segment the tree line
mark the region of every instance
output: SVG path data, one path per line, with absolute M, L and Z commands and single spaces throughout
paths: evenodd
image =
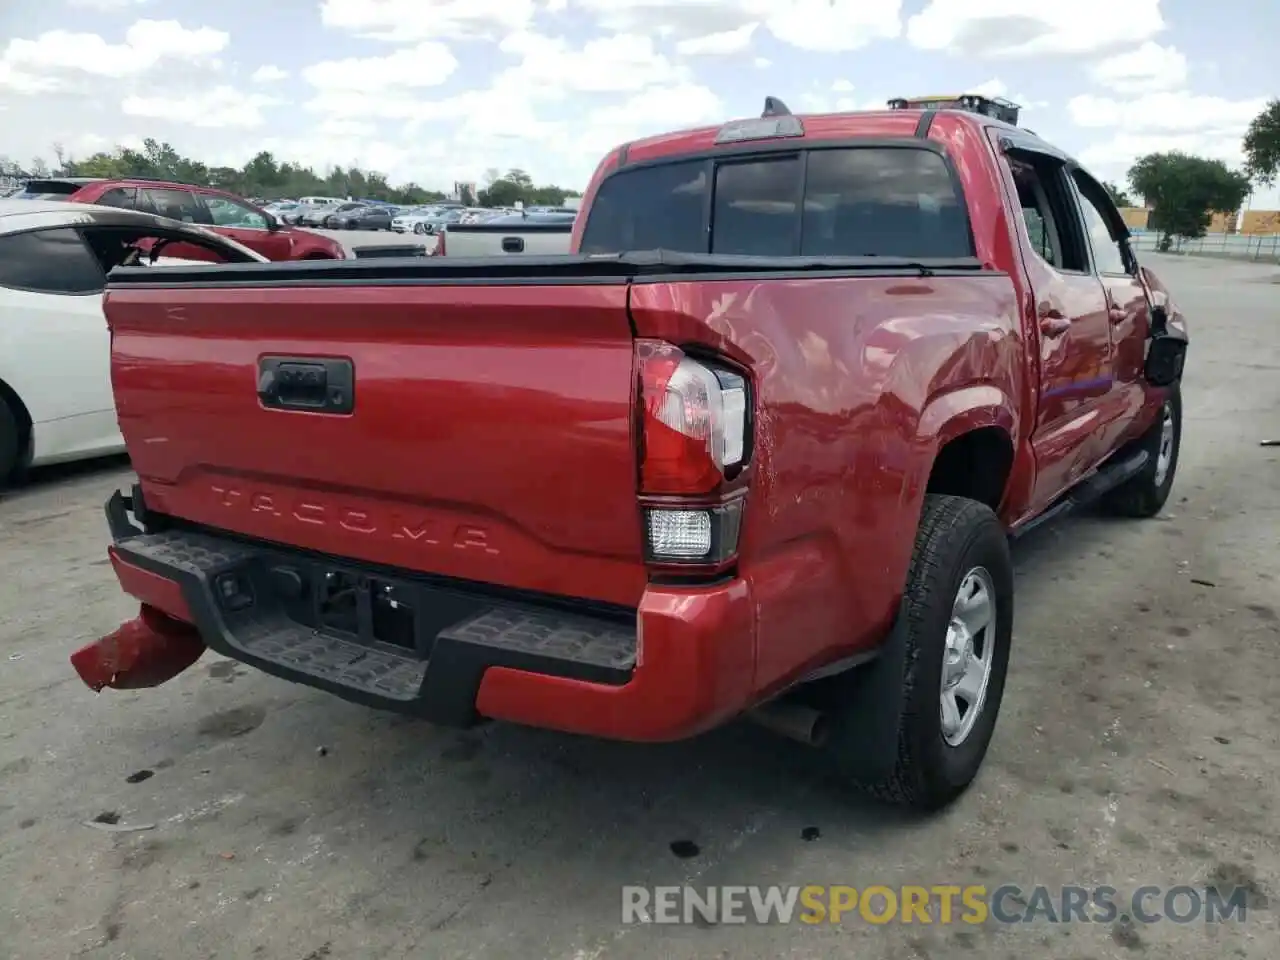
M 307 166 L 277 159 L 269 152 L 261 152 L 241 168 L 214 166 L 180 155 L 170 144 L 147 139 L 141 149 L 119 148 L 75 161 L 58 145 L 54 144 L 55 168 L 37 158 L 29 172 L 0 156 L 0 176 L 47 175 L 113 177 L 142 176 L 208 185 L 244 196 L 266 200 L 307 195 L 341 195 L 409 205 L 444 199 L 445 194 L 410 183 L 392 186 L 383 174 L 354 167 L 335 167 L 322 174 Z M 1204 236 L 1215 213 L 1237 212 L 1254 186 L 1272 186 L 1280 175 L 1280 99 L 1272 99 L 1250 125 L 1243 140 L 1244 170 L 1234 171 L 1223 162 L 1178 151 L 1154 152 L 1138 158 L 1127 171 L 1128 185 L 1151 211 L 1147 225 L 1158 233 L 1162 244 L 1174 236 L 1193 238 Z M 516 204 L 557 206 L 578 192 L 552 185 L 538 186 L 524 170 L 515 167 L 504 173 L 491 167 L 476 195 L 460 197 L 464 203 L 500 207 Z M 1128 191 L 1114 183 L 1105 184 L 1118 206 L 1136 206 Z
M 169 143 L 147 138 L 140 149 L 124 147 L 96 153 L 83 159 L 71 158 L 60 144 L 53 144 L 54 164 L 37 157 L 26 171 L 9 159 L 0 157 L 0 175 L 17 179 L 63 176 L 116 178 L 143 177 L 203 185 L 266 201 L 312 195 L 326 195 L 385 201 L 400 205 L 418 205 L 446 199 L 446 194 L 412 182 L 393 186 L 384 174 L 355 167 L 334 166 L 323 173 L 303 164 L 279 160 L 269 151 L 260 152 L 240 168 L 209 165 L 181 154 Z M 528 205 L 558 206 L 578 192 L 553 185 L 536 185 L 525 171 L 516 167 L 504 173 L 495 168 L 487 170 L 483 186 L 471 195 L 469 190 L 459 199 L 468 205 L 511 206 L 518 200 Z
M 1176 150 L 1150 153 L 1136 159 L 1127 172 L 1128 184 L 1150 210 L 1147 227 L 1157 232 L 1157 247 L 1167 249 L 1172 237 L 1197 238 L 1205 235 L 1215 213 L 1231 214 L 1238 211 L 1255 186 L 1271 187 L 1280 175 L 1280 99 L 1272 99 L 1249 126 L 1243 139 L 1244 168 L 1237 172 L 1220 160 L 1204 158 Z M 1127 191 L 1108 182 L 1106 188 L 1118 206 L 1135 206 Z

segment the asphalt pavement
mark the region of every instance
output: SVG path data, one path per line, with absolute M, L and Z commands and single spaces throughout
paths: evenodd
M 956 807 L 933 819 L 912 819 L 843 792 L 802 749 L 754 727 L 735 725 L 688 743 L 666 746 L 617 745 L 503 725 L 456 733 L 361 708 L 210 655 L 161 689 L 93 695 L 74 676 L 66 656 L 137 612 L 117 586 L 105 556 L 104 498 L 132 476 L 121 460 L 45 471 L 0 503 L 0 957 L 180 960 L 210 958 L 504 960 L 820 960 L 1095 960 L 1149 956 L 1164 960 L 1280 957 L 1274 901 L 1280 894 L 1280 677 L 1280 450 L 1261 443 L 1280 439 L 1280 292 L 1274 267 L 1150 256 L 1191 318 L 1193 343 L 1185 385 L 1186 433 L 1172 499 L 1160 518 L 1136 523 L 1080 515 L 1041 530 L 1015 548 L 1018 590 L 1015 644 L 1004 710 L 983 775 Z M 838 924 L 661 926 L 620 922 L 623 884 L 1002 885 L 1239 886 L 1248 893 L 1248 918 L 1222 924 L 1105 922 L 870 923 L 853 911 Z

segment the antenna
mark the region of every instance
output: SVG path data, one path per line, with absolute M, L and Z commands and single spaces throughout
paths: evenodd
M 766 118 L 782 116 L 790 116 L 791 112 L 784 102 L 778 98 L 771 96 L 766 96 L 764 108 L 761 117 Z

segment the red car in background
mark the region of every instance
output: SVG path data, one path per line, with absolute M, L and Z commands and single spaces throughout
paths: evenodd
M 208 187 L 143 178 L 99 178 L 60 177 L 29 180 L 20 197 L 91 203 L 141 211 L 188 223 L 198 224 L 238 242 L 273 261 L 347 258 L 346 250 L 340 243 L 322 235 L 288 226 L 266 211 L 230 193 Z M 167 247 L 166 256 L 206 261 L 210 255 L 195 245 L 180 244 Z

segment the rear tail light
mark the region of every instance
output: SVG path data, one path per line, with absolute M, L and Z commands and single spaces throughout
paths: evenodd
M 749 456 L 750 408 L 746 378 L 723 365 L 692 357 L 673 345 L 662 341 L 638 340 L 636 346 L 639 394 L 640 493 L 649 496 L 706 497 L 740 472 Z M 721 563 L 736 554 L 743 501 L 740 497 L 712 506 L 690 505 L 652 506 L 644 508 L 649 560 L 662 563 Z
M 745 378 L 725 368 L 691 358 L 674 345 L 659 341 L 639 340 L 636 347 L 639 372 L 642 458 L 641 491 L 646 494 L 698 495 L 712 492 L 743 465 L 747 442 L 747 403 Z

